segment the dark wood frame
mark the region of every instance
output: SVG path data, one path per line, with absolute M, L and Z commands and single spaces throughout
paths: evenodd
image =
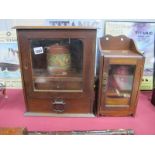
M 100 59 L 99 78 L 98 104 L 97 111 L 97 115 L 100 116 L 125 116 L 134 115 L 135 113 L 138 100 L 138 96 L 140 87 L 141 80 L 143 72 L 144 62 L 144 57 L 138 51 L 133 41 L 133 40 L 130 39 L 124 36 L 113 37 L 109 35 L 108 35 L 100 39 Z M 107 108 L 105 100 L 106 94 L 106 85 L 104 91 L 103 87 L 103 83 L 105 79 L 107 80 L 104 73 L 108 74 L 108 69 L 110 64 L 123 65 L 121 64 L 128 65 L 135 65 L 136 69 L 134 75 L 133 87 L 132 88 L 131 98 L 128 105 L 127 105 L 108 107 Z M 115 54 L 115 50 L 121 51 L 122 50 L 130 50 L 135 54 L 133 55 L 129 55 L 131 54 L 125 55 L 119 55 Z M 104 50 L 109 50 L 113 51 L 109 55 L 104 52 Z M 106 37 L 108 37 L 110 41 L 106 42 L 106 41 Z M 122 37 L 124 39 L 123 43 L 120 42 Z M 106 82 L 105 85 L 107 84 Z
M 22 77 L 26 107 L 27 112 L 47 113 L 52 114 L 52 113 L 57 116 L 62 115 L 53 112 L 52 103 L 55 98 L 63 98 L 67 102 L 66 109 L 63 114 L 93 114 L 94 92 L 94 77 L 95 59 L 96 37 L 96 29 L 92 28 L 69 27 L 16 27 L 17 30 L 18 42 L 20 53 L 20 62 L 22 73 Z M 83 72 L 83 83 L 84 83 L 82 92 L 36 92 L 33 90 L 32 77 L 32 69 L 31 58 L 30 51 L 31 53 L 30 43 L 30 39 L 42 39 L 59 38 L 77 38 L 83 41 L 84 45 L 84 49 Z

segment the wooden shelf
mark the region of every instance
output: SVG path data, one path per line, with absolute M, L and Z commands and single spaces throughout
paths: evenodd
M 83 88 L 83 79 L 84 78 L 80 77 L 80 74 L 76 74 L 72 72 L 69 72 L 68 75 L 62 76 L 53 76 L 49 74 L 48 74 L 47 70 L 36 70 L 38 71 L 34 72 L 35 75 L 33 76 L 34 86 L 36 90 L 45 91 L 51 91 L 51 90 L 56 91 L 69 90 L 71 91 L 76 90 L 80 90 L 80 92 Z
M 113 89 L 109 91 L 107 91 L 106 96 L 109 97 L 117 97 L 118 98 L 125 97 L 129 98 L 131 94 L 131 92 L 129 91 L 119 91 L 119 94 Z
M 36 72 L 35 70 L 33 77 L 34 81 L 38 80 L 36 81 L 40 82 L 38 81 L 70 81 L 74 82 L 72 81 L 77 81 L 82 82 L 83 78 L 82 78 L 81 74 L 80 74 L 73 72 L 69 71 L 67 75 L 51 75 L 46 71 L 48 70 L 37 70 Z

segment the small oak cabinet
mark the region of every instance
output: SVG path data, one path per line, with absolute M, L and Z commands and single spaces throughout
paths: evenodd
M 22 73 L 22 77 L 26 106 L 26 114 L 31 115 L 68 116 L 93 116 L 93 106 L 95 97 L 94 88 L 94 78 L 95 62 L 96 40 L 96 28 L 69 27 L 24 27 L 16 27 L 17 31 L 18 42 L 20 53 L 20 61 Z
M 130 39 L 124 36 L 119 36 L 113 37 L 109 35 L 106 36 L 102 38 L 101 38 L 99 43 L 100 55 L 99 79 L 98 91 L 97 102 L 97 112 L 98 116 L 126 116 L 133 115 L 135 114 L 138 97 L 139 90 L 141 81 L 141 78 L 143 74 L 144 59 L 143 55 L 139 53 L 133 41 L 133 40 Z

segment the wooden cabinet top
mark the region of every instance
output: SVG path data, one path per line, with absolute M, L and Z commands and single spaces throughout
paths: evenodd
M 136 46 L 133 40 L 123 35 L 119 36 L 114 36 L 116 37 L 109 35 L 106 36 L 100 39 L 99 46 L 101 54 L 105 56 L 110 56 L 127 57 L 141 57 L 144 56 L 140 53 L 136 47 Z
M 96 28 L 92 27 L 86 27 L 72 26 L 17 26 L 12 28 L 16 29 L 19 30 L 19 29 L 24 30 L 29 29 L 27 30 L 31 29 L 36 30 L 41 30 L 39 29 L 44 30 L 49 29 L 47 30 L 51 29 L 58 30 L 62 29 L 66 30 L 70 29 L 77 30 L 96 30 Z

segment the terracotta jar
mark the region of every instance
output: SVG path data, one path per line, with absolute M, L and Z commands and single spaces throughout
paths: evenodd
M 55 45 L 52 45 L 48 47 L 46 47 L 47 51 L 47 69 L 50 75 L 67 75 L 71 65 L 71 58 L 69 50 L 69 48 L 70 47 L 57 44 L 53 44 Z

